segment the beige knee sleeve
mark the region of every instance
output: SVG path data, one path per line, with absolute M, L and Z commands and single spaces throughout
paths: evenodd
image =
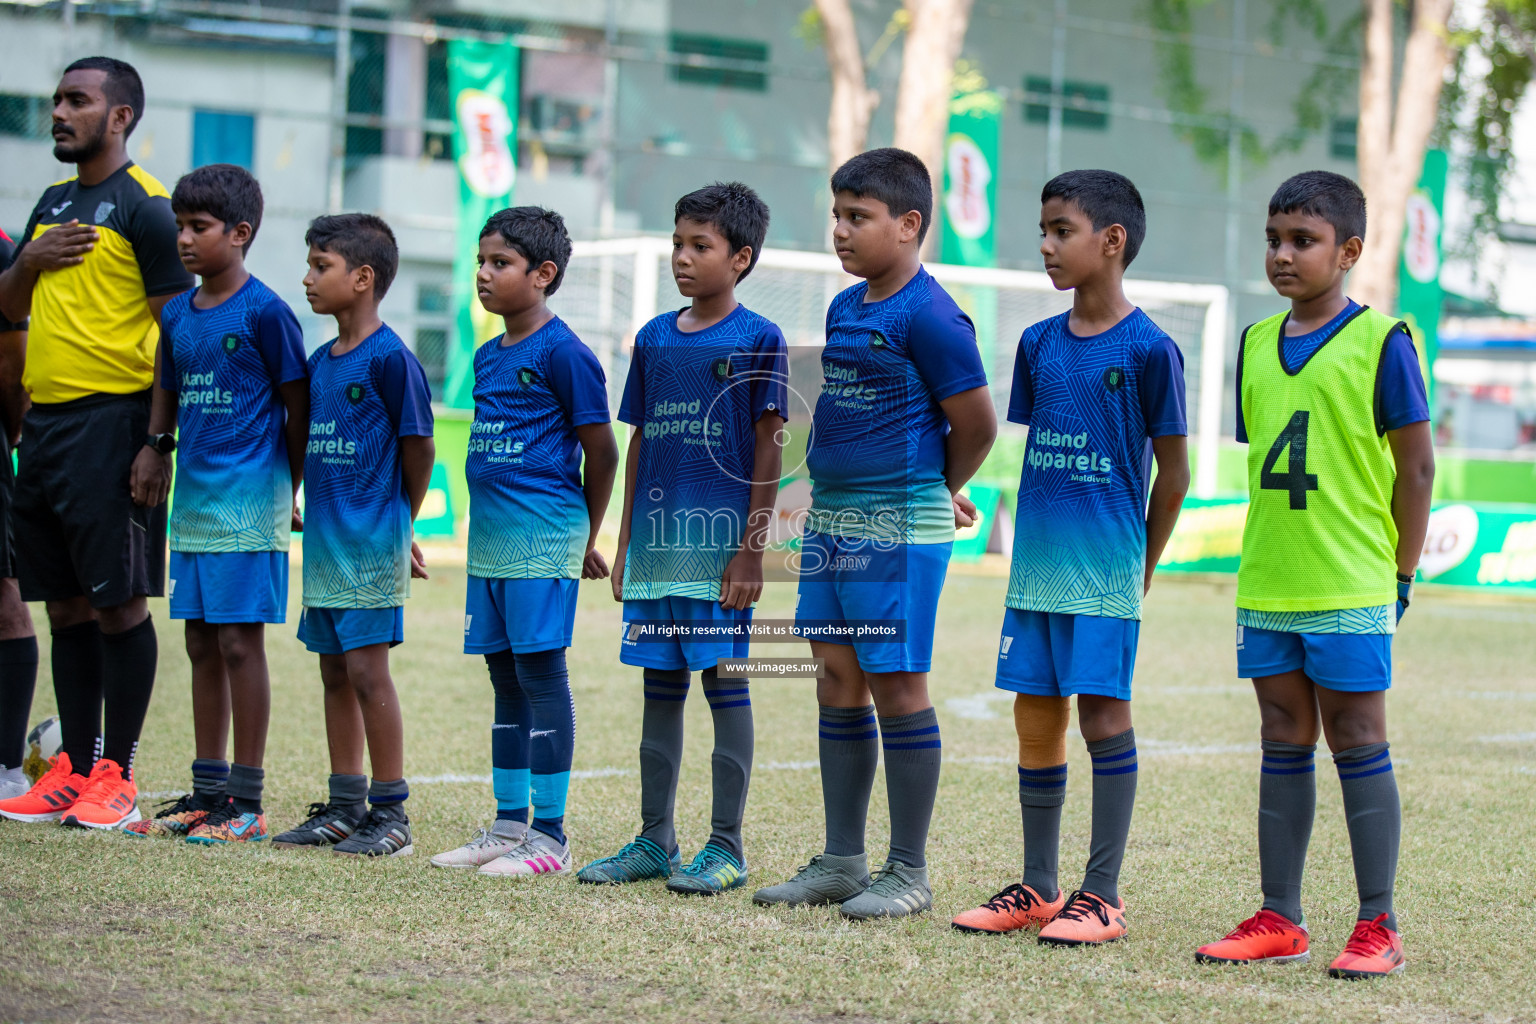
M 1019 744 L 1019 766 L 1028 769 L 1040 769 L 1058 766 L 1066 762 L 1066 734 L 1070 718 L 1070 698 L 1015 694 L 1014 715 Z

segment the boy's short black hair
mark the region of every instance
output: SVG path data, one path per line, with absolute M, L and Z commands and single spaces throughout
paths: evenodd
M 374 270 L 374 295 L 376 300 L 383 299 L 397 272 L 399 260 L 399 252 L 395 237 L 388 224 L 379 217 L 364 213 L 317 216 L 310 224 L 305 236 L 306 245 L 342 257 L 350 272 L 367 265 Z
M 847 191 L 860 198 L 872 198 L 885 203 L 895 218 L 915 210 L 923 217 L 916 240 L 921 244 L 929 228 L 933 209 L 933 186 L 927 167 L 916 155 L 898 148 L 890 147 L 867 151 L 850 159 L 837 169 L 831 178 L 832 193 Z
M 242 221 L 251 225 L 251 237 L 242 250 L 247 253 L 260 225 L 264 206 L 261 189 L 256 179 L 245 169 L 233 164 L 219 163 L 202 166 L 180 177 L 171 196 L 172 211 L 179 215 L 206 213 L 223 222 L 226 234 Z
M 746 278 L 758 261 L 770 221 L 769 207 L 751 187 L 739 182 L 716 182 L 681 197 L 675 204 L 674 223 L 684 218 L 711 225 L 725 237 L 734 253 L 745 247 L 752 249 L 749 265 L 737 278 L 737 284 Z
M 1143 201 L 1135 185 L 1124 175 L 1108 170 L 1084 169 L 1060 173 L 1045 184 L 1041 194 L 1042 207 L 1049 199 L 1058 198 L 1075 205 L 1089 218 L 1095 232 L 1101 231 L 1114 224 L 1122 225 L 1127 235 L 1122 253 L 1124 266 L 1128 268 L 1138 253 L 1146 234 L 1146 216 Z
M 1279 186 L 1269 201 L 1268 215 L 1298 212 L 1324 219 L 1332 225 L 1336 233 L 1335 244 L 1340 246 L 1351 237 L 1357 237 L 1364 241 L 1367 222 L 1366 199 L 1360 187 L 1348 177 L 1329 171 L 1308 171 L 1291 176 Z
M 531 270 L 547 261 L 556 264 L 557 272 L 545 292 L 546 297 L 554 295 L 561 284 L 572 253 L 572 243 L 562 216 L 558 212 L 535 206 L 521 206 L 501 210 L 491 215 L 480 232 L 480 239 L 499 234 L 507 245 L 526 259 Z
M 75 60 L 64 69 L 64 74 L 82 70 L 98 70 L 104 72 L 103 91 L 110 107 L 126 105 L 131 108 L 133 116 L 124 133 L 125 139 L 136 128 L 142 117 L 145 105 L 145 92 L 141 77 L 131 64 L 115 58 L 103 56 L 92 56 Z

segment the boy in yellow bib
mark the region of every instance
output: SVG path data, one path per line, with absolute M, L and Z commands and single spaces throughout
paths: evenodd
M 1353 180 L 1317 170 L 1291 177 L 1271 197 L 1267 226 L 1266 276 L 1292 307 L 1245 330 L 1238 357 L 1238 440 L 1248 442 L 1249 499 L 1237 596 L 1237 674 L 1253 681 L 1261 712 L 1259 847 L 1264 906 L 1225 938 L 1201 947 L 1195 959 L 1208 963 L 1297 962 L 1308 958 L 1308 934 L 1300 904 L 1302 874 L 1315 810 L 1314 750 L 1320 732 L 1325 735 L 1339 773 L 1360 903 L 1353 934 L 1328 970 L 1333 977 L 1360 978 L 1395 973 L 1406 966 L 1391 902 L 1400 835 L 1400 805 L 1386 736 L 1385 693 L 1391 683 L 1391 639 L 1410 599 L 1412 582 L 1427 528 L 1434 468 L 1425 388 L 1412 342 L 1402 322 L 1346 298 L 1343 281 L 1362 253 L 1366 223 L 1365 198 Z

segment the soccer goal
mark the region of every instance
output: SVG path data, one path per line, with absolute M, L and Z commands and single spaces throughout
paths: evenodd
M 564 279 L 550 304 L 601 357 L 613 391 L 622 389 L 633 339 L 639 328 L 661 310 L 684 305 L 669 276 L 670 240 L 654 236 L 577 242 Z M 1185 356 L 1187 396 L 1196 460 L 1195 494 L 1206 498 L 1215 494 L 1225 372 L 1228 292 L 1225 286 L 1127 279 L 1125 293 L 1177 342 Z M 1070 308 L 1070 293 L 1058 292 L 1043 272 L 929 264 L 928 271 L 950 291 L 975 322 L 1000 418 L 1006 409 L 1017 340 L 1026 326 Z M 766 248 L 739 292 L 741 301 L 778 324 L 791 348 L 822 346 L 826 310 L 834 295 L 854 282 L 833 254 Z

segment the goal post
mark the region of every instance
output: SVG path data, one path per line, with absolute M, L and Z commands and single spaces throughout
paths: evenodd
M 562 285 L 549 303 L 600 356 L 615 398 L 623 386 L 635 332 L 662 309 L 684 305 L 669 276 L 670 240 L 658 236 L 576 242 Z M 1216 493 L 1226 369 L 1229 293 L 1222 285 L 1126 279 L 1125 293 L 1177 342 L 1186 360 L 1186 388 L 1196 471 L 1193 489 L 1195 496 L 1212 497 Z M 1070 308 L 1070 293 L 1058 291 L 1043 272 L 927 263 L 928 270 L 974 319 L 998 412 L 1005 412 L 1016 343 L 1026 326 Z M 834 295 L 854 282 L 831 253 L 766 248 L 738 293 L 742 302 L 780 326 L 790 347 L 819 348 L 824 342 L 825 311 Z

